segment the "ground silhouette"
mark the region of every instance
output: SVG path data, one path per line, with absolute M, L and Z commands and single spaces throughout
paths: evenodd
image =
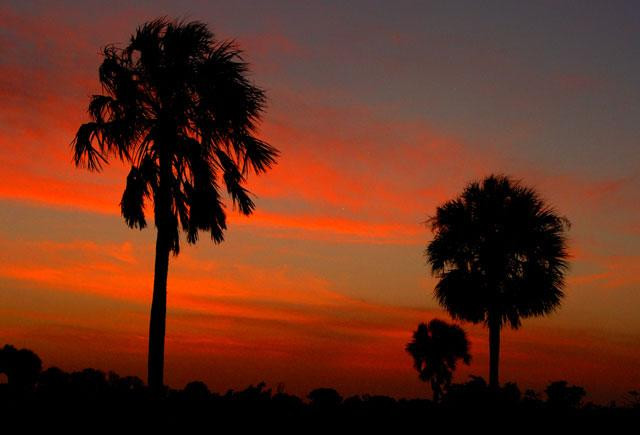
M 497 390 L 490 388 L 482 377 L 471 377 L 468 382 L 450 385 L 439 404 L 427 399 L 398 399 L 386 396 L 358 395 L 345 398 L 335 389 L 325 387 L 312 390 L 306 400 L 286 393 L 280 384 L 275 392 L 262 382 L 239 391 L 230 390 L 222 394 L 213 392 L 201 381 L 188 382 L 183 389 L 166 388 L 161 395 L 151 392 L 139 377 L 131 376 L 122 377 L 112 372 L 105 372 L 90 368 L 70 373 L 52 366 L 43 371 L 32 362 L 41 360 L 32 351 L 5 346 L 0 355 L 30 355 L 12 360 L 19 366 L 0 366 L 11 382 L 16 373 L 30 373 L 20 378 L 29 388 L 20 390 L 0 383 L 0 411 L 6 417 L 3 424 L 18 421 L 24 430 L 36 427 L 71 429 L 107 429 L 133 431 L 154 429 L 188 431 L 232 426 L 235 430 L 266 428 L 314 432 L 320 429 L 338 431 L 349 429 L 414 428 L 418 425 L 453 430 L 476 426 L 490 415 L 501 415 L 498 423 L 508 429 L 508 422 L 527 422 L 528 427 L 563 421 L 572 428 L 602 423 L 610 427 L 611 422 L 624 423 L 636 421 L 640 416 L 640 408 L 632 403 L 625 406 L 582 404 L 584 390 L 565 381 L 552 382 L 546 390 L 547 400 L 530 390 L 522 394 L 516 384 L 508 383 Z
M 246 216 L 252 214 L 255 205 L 245 185 L 250 172 L 263 173 L 275 163 L 278 152 L 274 147 L 256 137 L 256 127 L 265 106 L 265 93 L 247 79 L 248 67 L 242 60 L 239 49 L 231 42 L 217 41 L 204 23 L 173 21 L 161 18 L 139 26 L 126 48 L 108 44 L 103 50 L 99 76 L 104 94 L 92 96 L 89 105 L 90 121 L 79 128 L 73 142 L 74 164 L 97 171 L 113 157 L 131 165 L 121 203 L 121 212 L 128 226 L 143 229 L 147 224 L 145 203 L 151 203 L 157 232 L 153 292 L 149 331 L 148 382 L 151 388 L 160 391 L 163 385 L 167 279 L 170 254 L 179 255 L 181 230 L 185 231 L 187 243 L 196 243 L 199 230 L 208 232 L 215 243 L 222 243 L 226 226 L 226 214 L 221 187 L 223 183 L 235 209 Z

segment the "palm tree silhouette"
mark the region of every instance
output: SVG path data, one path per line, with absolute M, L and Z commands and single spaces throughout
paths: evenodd
M 568 267 L 565 231 L 570 226 L 567 219 L 557 215 L 554 209 L 544 203 L 535 191 L 505 176 L 492 175 L 479 182 L 470 183 L 459 197 L 438 207 L 436 215 L 429 220 L 435 236 L 428 246 L 425 253 L 432 272 L 439 280 L 435 288 L 435 295 L 440 304 L 456 319 L 485 324 L 489 330 L 490 354 L 490 386 L 495 389 L 499 386 L 498 373 L 501 329 L 506 323 L 515 329 L 519 327 L 523 318 L 545 315 L 555 310 L 559 305 L 563 296 L 564 276 Z
M 185 232 L 188 244 L 197 242 L 199 230 L 207 231 L 215 243 L 222 243 L 226 222 L 225 207 L 220 190 L 222 181 L 235 207 L 246 216 L 254 211 L 254 202 L 244 185 L 249 172 L 262 173 L 275 164 L 278 150 L 255 136 L 256 127 L 264 108 L 266 94 L 247 79 L 248 66 L 241 58 L 241 53 L 232 42 L 215 40 L 205 24 L 200 22 L 180 22 L 162 18 L 140 25 L 126 47 L 105 46 L 99 73 L 104 95 L 93 95 L 87 108 L 92 121 L 80 126 L 72 144 L 75 164 L 98 172 L 111 156 L 132 165 L 120 205 L 122 214 L 128 226 L 142 228 L 146 227 L 145 203 L 152 202 L 157 231 L 153 295 L 149 330 L 148 383 L 152 390 L 159 391 L 163 385 L 166 290 L 169 254 L 178 255 L 180 247 L 180 228 Z
M 457 360 L 461 359 L 466 364 L 470 364 L 469 344 L 465 332 L 458 326 L 449 324 L 439 319 L 433 319 L 428 324 L 420 323 L 414 332 L 412 341 L 406 345 L 406 350 L 413 358 L 415 368 L 418 372 L 421 380 L 430 383 L 433 393 L 433 402 L 439 402 L 441 396 L 451 383 L 452 374 L 456 367 Z

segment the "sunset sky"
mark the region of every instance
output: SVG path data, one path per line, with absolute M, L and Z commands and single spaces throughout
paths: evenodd
M 219 393 L 265 380 L 270 387 L 282 382 L 288 392 L 304 395 L 314 387 L 331 386 L 345 395 L 364 393 L 429 398 L 431 390 L 419 381 L 404 348 L 418 322 L 447 317 L 433 298 L 434 281 L 422 255 L 433 234 L 423 224 L 439 204 L 457 195 L 469 181 L 494 173 L 507 173 L 533 187 L 570 222 L 571 266 L 565 300 L 558 312 L 546 318 L 525 320 L 520 331 L 504 330 L 500 379 L 541 391 L 549 381 L 561 379 L 584 386 L 596 403 L 620 399 L 626 391 L 640 388 L 640 6 L 637 2 L 539 1 L 524 7 L 522 2 L 256 2 L 230 1 L 68 2 L 20 0 L 0 2 L 0 262 L 0 341 L 35 350 L 46 364 L 69 370 L 92 367 L 145 377 L 149 309 L 152 288 L 155 229 L 130 230 L 118 213 L 128 168 L 116 161 L 99 175 L 72 166 L 70 143 L 79 125 L 89 119 L 86 110 L 90 95 L 98 92 L 99 49 L 109 43 L 125 44 L 137 25 L 162 15 L 206 22 L 218 38 L 235 38 L 251 65 L 252 80 L 267 91 L 268 105 L 259 135 L 281 150 L 279 163 L 270 173 L 249 179 L 248 186 L 256 194 L 257 213 L 245 219 L 228 207 L 230 224 L 225 243 L 216 246 L 205 237 L 170 260 L 165 375 L 168 384 L 179 389 L 189 380 L 201 379 Z M 463 322 L 471 341 L 472 365 L 458 369 L 455 381 L 464 381 L 469 374 L 488 376 L 487 330 Z

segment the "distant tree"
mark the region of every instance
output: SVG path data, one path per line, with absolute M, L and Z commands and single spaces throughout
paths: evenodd
M 275 163 L 278 150 L 256 137 L 256 127 L 265 105 L 265 93 L 251 83 L 247 76 L 248 67 L 241 57 L 241 53 L 231 42 L 215 40 L 205 24 L 200 22 L 176 22 L 162 18 L 141 25 L 124 49 L 110 44 L 103 51 L 103 60 L 98 73 L 104 94 L 92 96 L 88 109 L 92 121 L 80 126 L 73 142 L 75 164 L 98 172 L 110 158 L 117 158 L 131 165 L 120 205 L 122 214 L 128 226 L 142 228 L 147 226 L 146 213 L 152 209 L 157 232 L 153 292 L 149 331 L 148 384 L 155 393 L 163 389 L 167 278 L 170 252 L 177 256 L 180 248 L 180 230 L 185 231 L 187 243 L 197 243 L 199 230 L 208 232 L 215 243 L 222 243 L 227 221 L 221 189 L 223 183 L 233 204 L 244 215 L 252 214 L 255 205 L 245 183 L 250 172 L 263 173 Z
M 343 399 L 341 395 L 334 389 L 330 388 L 318 388 L 313 390 L 308 394 L 308 398 L 311 402 L 312 406 L 324 408 L 331 408 L 336 407 L 342 403 Z
M 211 394 L 209 388 L 204 382 L 200 381 L 192 381 L 187 384 L 183 390 L 183 393 L 185 397 L 191 400 L 201 400 L 209 398 Z
M 527 389 L 524 393 L 522 399 L 523 404 L 527 407 L 532 408 L 536 407 L 537 408 L 541 407 L 542 401 L 539 394 L 535 390 L 531 389 Z
M 270 388 L 266 388 L 266 382 L 261 382 L 256 385 L 250 385 L 243 390 L 237 392 L 230 390 L 226 393 L 224 397 L 228 399 L 240 401 L 257 403 L 260 402 L 267 402 L 271 399 L 272 395 L 272 391 Z
M 7 377 L 7 386 L 12 393 L 24 393 L 33 390 L 40 374 L 42 366 L 41 360 L 35 353 L 28 349 L 16 349 L 14 346 L 6 344 L 0 351 L 0 373 L 4 373 Z
M 117 373 L 110 371 L 107 376 L 107 380 L 109 387 L 113 393 L 121 395 L 141 395 L 145 390 L 145 386 L 143 380 L 136 376 L 128 376 L 120 377 Z
M 492 175 L 479 182 L 471 182 L 460 196 L 438 207 L 435 215 L 429 220 L 434 236 L 425 253 L 432 272 L 439 280 L 435 288 L 436 298 L 454 319 L 486 324 L 489 330 L 490 364 L 490 386 L 497 390 L 499 386 L 498 378 L 501 329 L 506 323 L 516 330 L 524 318 L 549 314 L 559 307 L 563 294 L 565 272 L 569 266 L 565 232 L 569 224 L 567 219 L 559 215 L 539 197 L 535 191 L 505 176 Z
M 106 375 L 103 371 L 91 368 L 85 368 L 85 369 L 71 373 L 70 376 L 70 388 L 74 395 L 89 398 L 97 398 L 103 396 L 109 388 Z
M 506 382 L 501 388 L 501 398 L 504 403 L 511 404 L 516 404 L 521 401 L 522 394 L 517 384 L 513 382 Z
M 292 411 L 298 411 L 305 406 L 304 405 L 303 401 L 298 397 L 294 395 L 285 393 L 284 390 L 273 395 L 271 399 L 274 404 L 280 409 L 288 409 Z
M 60 397 L 69 393 L 70 375 L 57 367 L 49 367 L 40 374 L 38 381 L 38 392 L 52 397 L 56 396 Z
M 442 400 L 443 404 L 447 405 L 454 408 L 483 407 L 495 399 L 495 395 L 490 395 L 488 386 L 484 378 L 480 376 L 470 375 L 467 382 L 460 384 L 451 384 Z
M 451 383 L 453 371 L 455 371 L 457 361 L 462 360 L 465 364 L 469 364 L 471 357 L 469 353 L 469 344 L 465 332 L 458 326 L 449 324 L 439 319 L 434 319 L 427 323 L 420 323 L 413 335 L 413 340 L 406 345 L 406 351 L 412 356 L 415 369 L 419 372 L 419 377 L 422 381 L 429 382 L 432 390 L 434 402 L 439 402 L 443 392 Z
M 564 409 L 571 409 L 579 407 L 586 393 L 586 391 L 581 386 L 570 386 L 567 381 L 562 380 L 550 383 L 545 390 L 547 397 L 547 405 L 553 408 Z

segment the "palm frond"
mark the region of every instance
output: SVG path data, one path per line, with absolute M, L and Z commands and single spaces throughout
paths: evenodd
M 137 227 L 141 229 L 146 228 L 146 222 L 144 212 L 144 205 L 145 199 L 149 194 L 147 184 L 142 172 L 137 167 L 132 166 L 127 178 L 126 186 L 120 204 L 121 212 L 128 226 L 132 228 Z
M 223 177 L 227 190 L 231 197 L 234 205 L 236 205 L 241 213 L 248 215 L 252 213 L 255 207 L 254 203 L 250 196 L 250 192 L 242 186 L 245 180 L 236 163 L 222 150 L 217 150 L 216 152 L 217 160 L 223 171 Z
M 101 144 L 99 125 L 95 122 L 89 122 L 80 126 L 72 143 L 73 153 L 73 159 L 76 166 L 85 167 L 92 171 L 101 171 L 103 163 L 107 163 L 107 160 L 100 150 L 94 148 L 93 143 L 95 141 Z

